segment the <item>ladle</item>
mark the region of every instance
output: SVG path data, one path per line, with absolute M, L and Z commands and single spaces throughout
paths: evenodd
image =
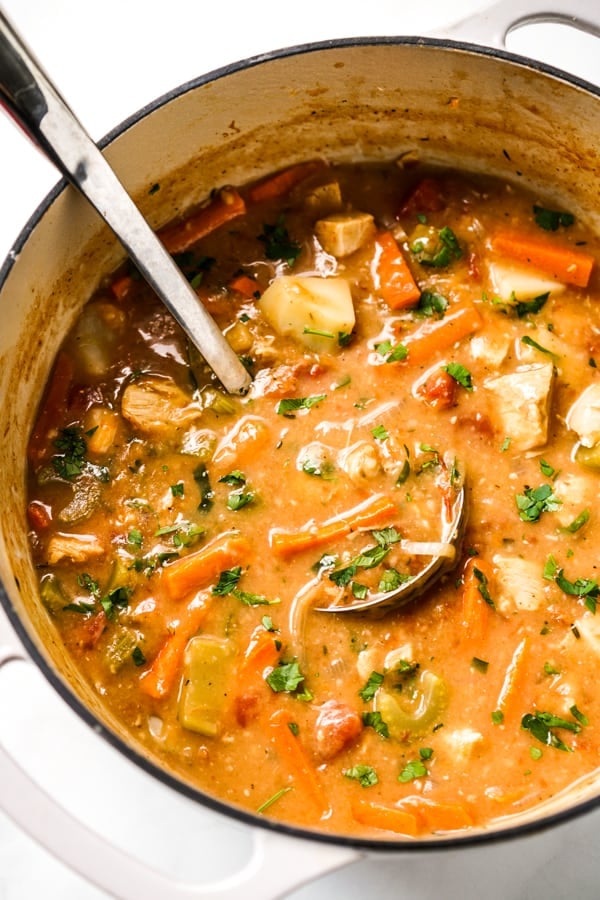
M 187 281 L 134 203 L 100 151 L 43 71 L 4 14 L 0 10 L 0 101 L 21 127 L 65 176 L 90 202 L 113 231 L 142 275 L 176 319 L 228 392 L 242 395 L 248 390 L 251 378 L 213 319 L 203 306 Z
M 446 554 L 434 555 L 421 571 L 409 580 L 402 583 L 394 590 L 369 594 L 366 599 L 348 603 L 334 603 L 325 607 L 314 607 L 315 611 L 326 612 L 381 615 L 392 609 L 403 605 L 415 599 L 429 589 L 445 574 L 452 570 L 458 562 L 467 519 L 467 508 L 464 482 L 453 487 L 454 494 L 449 503 L 442 505 L 442 527 L 439 543 L 444 545 L 448 552 Z

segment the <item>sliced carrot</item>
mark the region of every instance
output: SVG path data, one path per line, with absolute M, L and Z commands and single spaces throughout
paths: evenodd
M 161 578 L 167 594 L 171 599 L 183 599 L 193 591 L 201 590 L 217 579 L 221 572 L 248 559 L 251 548 L 249 542 L 238 533 L 230 532 L 220 536 L 201 549 L 178 559 L 163 568 Z
M 117 300 L 123 300 L 131 288 L 134 283 L 134 280 L 132 276 L 125 274 L 114 279 L 110 285 L 111 292 Z
M 308 177 L 321 169 L 325 168 L 326 164 L 323 160 L 310 160 L 290 167 L 268 176 L 252 185 L 247 193 L 248 202 L 253 204 L 278 199 L 289 193 L 295 186 Z
M 358 528 L 366 528 L 387 522 L 397 513 L 397 505 L 392 499 L 384 495 L 376 495 L 358 506 L 317 527 L 308 526 L 297 532 L 288 532 L 272 530 L 270 536 L 271 547 L 280 556 L 287 557 L 305 550 L 318 548 L 347 535 Z
M 498 699 L 496 709 L 503 713 L 503 721 L 512 724 L 522 712 L 524 689 L 527 682 L 528 674 L 529 642 L 527 638 L 523 638 L 516 648 L 506 672 Z
M 256 280 L 244 274 L 237 276 L 229 282 L 228 287 L 230 290 L 241 294 L 248 299 L 250 299 L 254 297 L 259 289 Z
M 415 305 L 421 296 L 421 292 L 415 281 L 403 254 L 391 232 L 385 231 L 379 233 L 376 238 L 376 246 L 380 249 L 377 261 L 377 273 L 379 281 L 379 292 L 381 296 L 391 309 L 400 309 Z
M 470 812 L 463 806 L 459 804 L 448 804 L 435 801 L 422 797 L 411 797 L 402 802 L 403 808 L 414 809 L 418 819 L 427 829 L 434 832 L 443 831 L 452 831 L 470 827 L 474 824 L 474 820 Z
M 490 603 L 485 599 L 484 594 L 486 588 L 493 600 L 493 588 L 494 574 L 493 567 L 486 560 L 478 558 L 470 558 L 466 564 L 463 577 L 462 598 L 462 624 L 466 632 L 466 640 L 476 648 L 481 648 L 487 636 L 489 628 L 489 620 L 492 610 Z
M 444 318 L 424 325 L 414 333 L 402 341 L 408 351 L 406 359 L 391 365 L 417 365 L 428 363 L 433 357 L 447 350 L 455 343 L 479 329 L 483 323 L 481 316 L 474 305 L 470 303 L 462 303 L 455 305 L 449 309 Z
M 299 735 L 295 734 L 292 730 L 294 719 L 287 710 L 279 709 L 269 719 L 269 729 L 275 749 L 280 761 L 294 781 L 295 787 L 301 795 L 309 801 L 321 818 L 329 812 L 330 807 L 327 801 L 315 767 L 303 745 Z
M 139 685 L 142 692 L 156 699 L 161 699 L 167 696 L 173 687 L 182 667 L 185 649 L 190 638 L 194 636 L 202 624 L 208 612 L 210 604 L 207 597 L 201 598 L 195 597 L 177 622 L 172 631 L 166 638 L 150 666 L 141 674 Z
M 353 818 L 362 825 L 412 837 L 416 837 L 418 832 L 418 823 L 416 815 L 398 806 L 390 806 L 378 804 L 361 799 L 353 799 L 351 803 L 351 810 Z
M 500 231 L 495 234 L 491 243 L 492 249 L 498 253 L 519 261 L 528 263 L 560 281 L 582 287 L 587 287 L 595 261 L 594 257 L 589 254 L 559 243 L 548 237 L 540 238 L 511 231 Z
M 243 687 L 257 677 L 261 677 L 266 669 L 274 667 L 278 660 L 280 652 L 277 646 L 275 634 L 260 626 L 254 630 L 244 656 L 243 661 L 238 671 L 238 681 Z
M 448 409 L 454 406 L 456 402 L 457 383 L 450 374 L 440 367 L 431 373 L 424 382 L 417 385 L 414 390 L 415 395 L 426 403 L 430 408 L 442 410 Z
M 74 366 L 69 356 L 64 352 L 60 352 L 57 357 L 51 377 L 49 387 L 41 407 L 42 411 L 38 418 L 31 435 L 28 447 L 28 454 L 30 462 L 35 465 L 40 462 L 48 452 L 47 441 L 48 435 L 53 428 L 57 429 L 57 424 L 64 415 L 65 411 L 68 407 L 68 398 L 74 375 Z
M 167 250 L 172 254 L 184 252 L 195 243 L 228 222 L 244 214 L 246 210 L 245 202 L 237 190 L 230 187 L 220 189 L 212 201 L 184 220 L 168 226 L 159 231 L 159 236 Z

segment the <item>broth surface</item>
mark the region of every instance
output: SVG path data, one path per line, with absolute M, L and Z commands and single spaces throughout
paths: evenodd
M 307 828 L 383 839 L 485 827 L 538 805 L 597 769 L 599 761 L 600 703 L 592 677 L 600 650 L 597 567 L 600 532 L 596 511 L 600 442 L 598 240 L 570 216 L 511 184 L 407 161 L 336 167 L 316 160 L 244 187 L 221 189 L 201 208 L 160 235 L 255 378 L 247 398 L 227 397 L 150 289 L 129 268 L 112 275 L 90 301 L 60 351 L 30 440 L 29 516 L 32 556 L 40 574 L 40 596 L 68 651 L 127 732 L 183 779 L 237 807 Z M 421 597 L 379 617 L 317 610 L 332 604 L 347 607 L 410 582 L 436 554 L 448 556 L 454 568 Z M 468 515 L 465 537 L 456 549 L 443 537 L 448 505 L 464 482 Z

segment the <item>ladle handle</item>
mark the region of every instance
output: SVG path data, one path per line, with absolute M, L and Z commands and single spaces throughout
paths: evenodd
M 242 394 L 247 391 L 251 380 L 249 374 L 231 348 L 218 326 L 199 301 L 193 290 L 135 205 L 100 151 L 40 67 L 4 15 L 0 10 L 0 101 L 16 121 L 73 185 L 86 197 L 116 234 L 141 273 L 189 336 L 228 392 Z

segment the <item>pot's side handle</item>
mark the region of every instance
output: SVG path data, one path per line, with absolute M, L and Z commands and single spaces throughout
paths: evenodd
M 17 825 L 57 858 L 86 879 L 119 900 L 192 900 L 196 898 L 214 898 L 218 900 L 246 900 L 250 897 L 259 897 L 263 900 L 274 900 L 320 876 L 359 860 L 362 856 L 352 848 L 293 838 L 282 833 L 259 828 L 252 829 L 253 845 L 249 861 L 240 871 L 215 883 L 200 885 L 177 881 L 149 867 L 106 840 L 69 813 L 44 791 L 14 759 L 3 744 L 0 731 L 0 806 Z M 0 669 L 13 660 L 29 660 L 0 607 Z
M 558 23 L 571 26 L 600 38 L 600 9 L 597 4 L 588 0 L 498 0 L 490 6 L 467 17 L 461 21 L 445 28 L 436 30 L 433 36 L 472 42 L 482 45 L 504 48 L 508 33 L 516 27 L 536 23 Z

